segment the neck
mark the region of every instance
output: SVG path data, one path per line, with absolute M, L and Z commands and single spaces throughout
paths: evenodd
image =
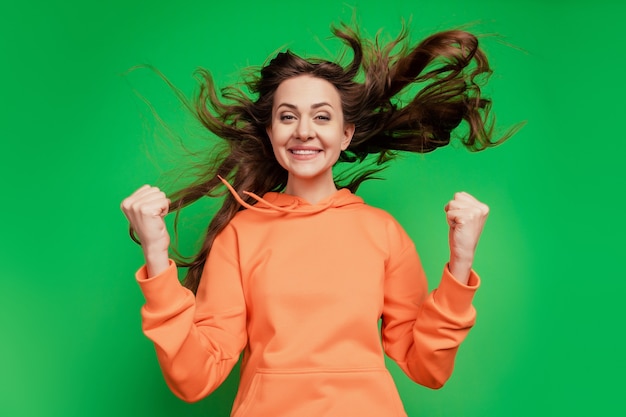
M 314 205 L 336 192 L 337 189 L 333 180 L 332 175 L 328 178 L 296 178 L 290 177 L 288 180 L 285 191 L 288 194 L 299 197 Z

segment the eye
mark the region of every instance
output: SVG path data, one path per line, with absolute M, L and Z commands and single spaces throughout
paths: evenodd
M 331 119 L 329 115 L 324 114 L 320 114 L 316 116 L 316 119 L 326 121 L 330 121 Z
M 284 114 L 280 115 L 280 120 L 283 121 L 288 121 L 295 120 L 295 116 L 292 114 Z

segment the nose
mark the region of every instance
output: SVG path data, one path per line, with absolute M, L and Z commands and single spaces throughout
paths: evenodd
M 298 121 L 298 125 L 296 131 L 297 137 L 302 141 L 307 141 L 313 139 L 314 135 L 314 130 L 312 125 L 310 121 L 306 118 L 302 118 Z

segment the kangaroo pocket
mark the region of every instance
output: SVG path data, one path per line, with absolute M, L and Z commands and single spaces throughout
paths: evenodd
M 376 368 L 375 369 L 339 370 L 277 370 L 259 369 L 255 374 L 248 390 L 238 408 L 233 411 L 232 417 L 314 417 L 338 417 L 353 416 L 366 417 L 373 416 L 406 417 L 394 383 L 388 371 Z

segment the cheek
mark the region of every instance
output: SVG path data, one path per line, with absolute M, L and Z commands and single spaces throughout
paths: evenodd
M 288 138 L 288 130 L 283 126 L 276 127 L 267 129 L 267 134 L 273 147 L 275 148 L 285 144 Z
M 278 141 L 275 140 L 275 136 L 274 135 L 274 140 L 270 139 L 270 142 L 272 149 L 274 157 L 277 161 L 283 168 L 287 169 L 286 164 L 286 150 L 285 146 Z
M 275 154 L 277 155 L 285 150 L 285 142 L 279 139 L 274 136 L 273 139 L 270 139 L 270 143 Z

